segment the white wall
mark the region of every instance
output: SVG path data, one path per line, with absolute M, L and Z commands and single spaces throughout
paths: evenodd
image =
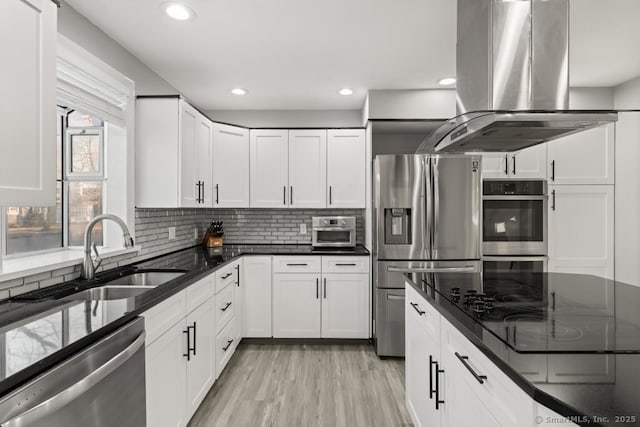
M 205 112 L 212 120 L 254 128 L 271 128 L 276 127 L 289 128 L 358 127 L 363 127 L 362 122 L 361 110 L 210 110 Z
M 569 89 L 569 109 L 614 109 L 614 92 L 613 88 L 599 87 L 575 87 Z
M 615 160 L 615 279 L 621 281 L 640 286 L 640 230 L 640 168 L 638 164 L 640 157 L 640 112 L 621 112 L 616 127 Z M 640 76 L 615 88 L 614 93 L 615 109 L 640 109 Z
M 179 92 L 166 81 L 97 27 L 67 4 L 63 2 L 58 11 L 58 32 L 90 52 L 135 82 L 137 95 L 153 95 L 178 94 Z
M 365 103 L 364 111 L 368 111 L 368 116 L 364 119 L 448 119 L 456 116 L 456 92 L 452 89 L 426 89 L 424 90 L 370 90 Z

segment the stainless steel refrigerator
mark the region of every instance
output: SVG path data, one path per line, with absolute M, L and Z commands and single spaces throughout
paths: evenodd
M 374 340 L 378 356 L 404 356 L 404 274 L 429 274 L 443 272 L 454 273 L 479 272 L 481 268 L 481 157 L 477 155 L 377 155 L 374 160 L 374 205 L 373 250 Z

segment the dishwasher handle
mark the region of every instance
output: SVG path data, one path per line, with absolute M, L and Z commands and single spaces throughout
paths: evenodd
M 2 427 L 18 427 L 28 425 L 40 420 L 50 414 L 65 406 L 79 397 L 121 366 L 131 358 L 138 350 L 144 346 L 145 340 L 145 333 L 143 330 L 131 344 L 108 361 L 96 369 L 90 374 L 74 384 L 43 402 L 27 411 L 1 423 Z
M 478 267 L 471 265 L 470 266 L 454 267 L 435 267 L 419 268 L 403 267 L 389 266 L 387 269 L 388 272 L 419 273 L 434 273 L 457 272 L 476 272 Z

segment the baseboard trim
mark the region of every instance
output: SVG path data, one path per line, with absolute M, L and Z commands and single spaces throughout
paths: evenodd
M 294 345 L 299 345 L 301 344 L 306 345 L 372 345 L 372 341 L 369 339 L 348 339 L 326 338 L 242 338 L 241 344 L 275 345 L 289 344 Z

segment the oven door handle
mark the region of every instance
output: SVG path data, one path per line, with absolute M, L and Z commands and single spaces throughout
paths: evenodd
M 443 267 L 421 268 L 401 267 L 391 266 L 387 267 L 387 271 L 390 272 L 418 273 L 435 273 L 458 272 L 475 272 L 478 270 L 476 266 L 470 265 L 471 266 L 453 267 Z
M 133 356 L 138 350 L 144 346 L 145 338 L 145 333 L 143 330 L 132 343 L 119 353 L 85 377 L 36 406 L 2 423 L 2 426 L 21 426 L 30 425 L 63 407 L 79 397 L 121 366 Z
M 486 195 L 481 198 L 484 200 L 495 201 L 493 200 L 504 201 L 518 201 L 543 200 L 543 201 L 548 199 L 548 196 L 544 195 L 502 195 L 486 196 Z
M 343 227 L 332 227 L 334 228 L 328 227 L 323 227 L 321 228 L 315 227 L 314 226 L 313 231 L 355 231 L 355 229 Z

